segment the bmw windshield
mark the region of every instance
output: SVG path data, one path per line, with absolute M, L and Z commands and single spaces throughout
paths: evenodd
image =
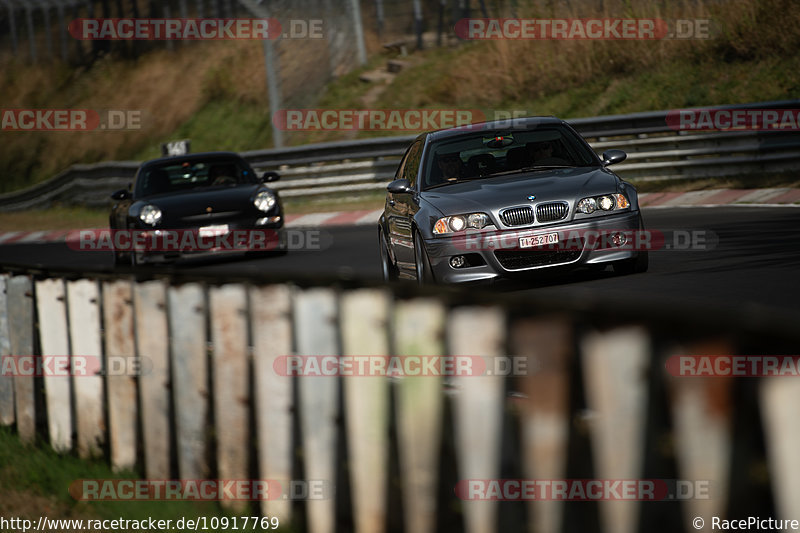
M 559 168 L 598 166 L 599 162 L 595 154 L 568 128 L 561 126 L 547 126 L 528 131 L 486 131 L 461 135 L 439 141 L 430 147 L 423 175 L 423 189 L 429 189 L 462 181 L 521 172 Z

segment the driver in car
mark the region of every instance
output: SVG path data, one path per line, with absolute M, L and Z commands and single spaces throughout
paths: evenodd
M 213 165 L 209 170 L 209 179 L 212 186 L 218 185 L 235 184 L 238 182 L 234 165 L 224 164 L 220 164 L 218 165 Z
M 558 157 L 553 157 L 554 147 L 552 141 L 539 141 L 541 142 L 528 143 L 527 147 L 535 165 L 569 165 L 568 161 Z
M 465 172 L 465 168 L 458 152 L 453 152 L 455 153 L 442 154 L 437 157 L 437 164 L 441 172 L 443 178 L 448 181 L 455 180 L 464 177 Z

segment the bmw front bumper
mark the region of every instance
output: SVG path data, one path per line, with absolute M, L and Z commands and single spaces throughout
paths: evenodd
M 613 215 L 606 215 L 562 223 L 555 223 L 517 229 L 483 230 L 470 233 L 437 237 L 424 240 L 434 277 L 438 282 L 451 283 L 475 282 L 526 275 L 538 270 L 561 268 L 576 268 L 589 265 L 615 262 L 636 257 L 639 251 L 649 247 L 648 232 L 640 232 L 640 211 L 634 211 Z M 558 243 L 526 248 L 520 247 L 520 239 L 526 237 L 543 238 L 554 233 L 558 233 Z M 459 255 L 464 259 L 464 266 L 458 267 L 452 265 L 451 260 Z M 620 245 L 613 237 L 620 235 L 625 236 L 625 243 Z

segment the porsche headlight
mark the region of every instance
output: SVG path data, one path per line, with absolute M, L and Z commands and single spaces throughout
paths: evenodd
M 622 194 L 611 194 L 599 196 L 583 198 L 577 203 L 576 208 L 577 212 L 586 214 L 590 214 L 598 210 L 605 211 L 610 211 L 628 208 L 630 204 L 626 196 Z
M 489 216 L 484 213 L 472 213 L 470 214 L 449 216 L 438 219 L 434 225 L 433 230 L 433 234 L 443 234 L 459 232 L 468 229 L 481 229 L 492 224 Z
M 275 194 L 270 191 L 261 191 L 255 196 L 254 200 L 254 204 L 259 211 L 267 212 L 273 208 L 277 202 Z
M 159 223 L 162 217 L 162 213 L 159 207 L 149 204 L 143 207 L 140 212 L 139 215 L 140 220 L 146 224 L 152 226 L 154 226 Z

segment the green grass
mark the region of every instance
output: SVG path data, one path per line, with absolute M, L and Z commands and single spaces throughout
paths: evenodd
M 252 513 L 226 513 L 215 503 L 208 502 L 100 501 L 76 501 L 67 490 L 76 480 L 89 479 L 136 479 L 140 477 L 135 472 L 113 472 L 104 462 L 82 460 L 72 455 L 59 455 L 45 443 L 39 442 L 34 446 L 26 446 L 7 428 L 0 428 L 0 516 L 28 518 L 35 521 L 42 515 L 52 519 L 114 519 L 121 518 L 135 520 L 150 518 L 161 520 L 185 518 L 239 516 Z
M 109 210 L 95 209 L 80 207 L 66 207 L 62 206 L 44 210 L 33 210 L 10 212 L 0 212 L 0 231 L 4 232 L 15 231 L 25 231 L 98 228 L 108 227 Z

